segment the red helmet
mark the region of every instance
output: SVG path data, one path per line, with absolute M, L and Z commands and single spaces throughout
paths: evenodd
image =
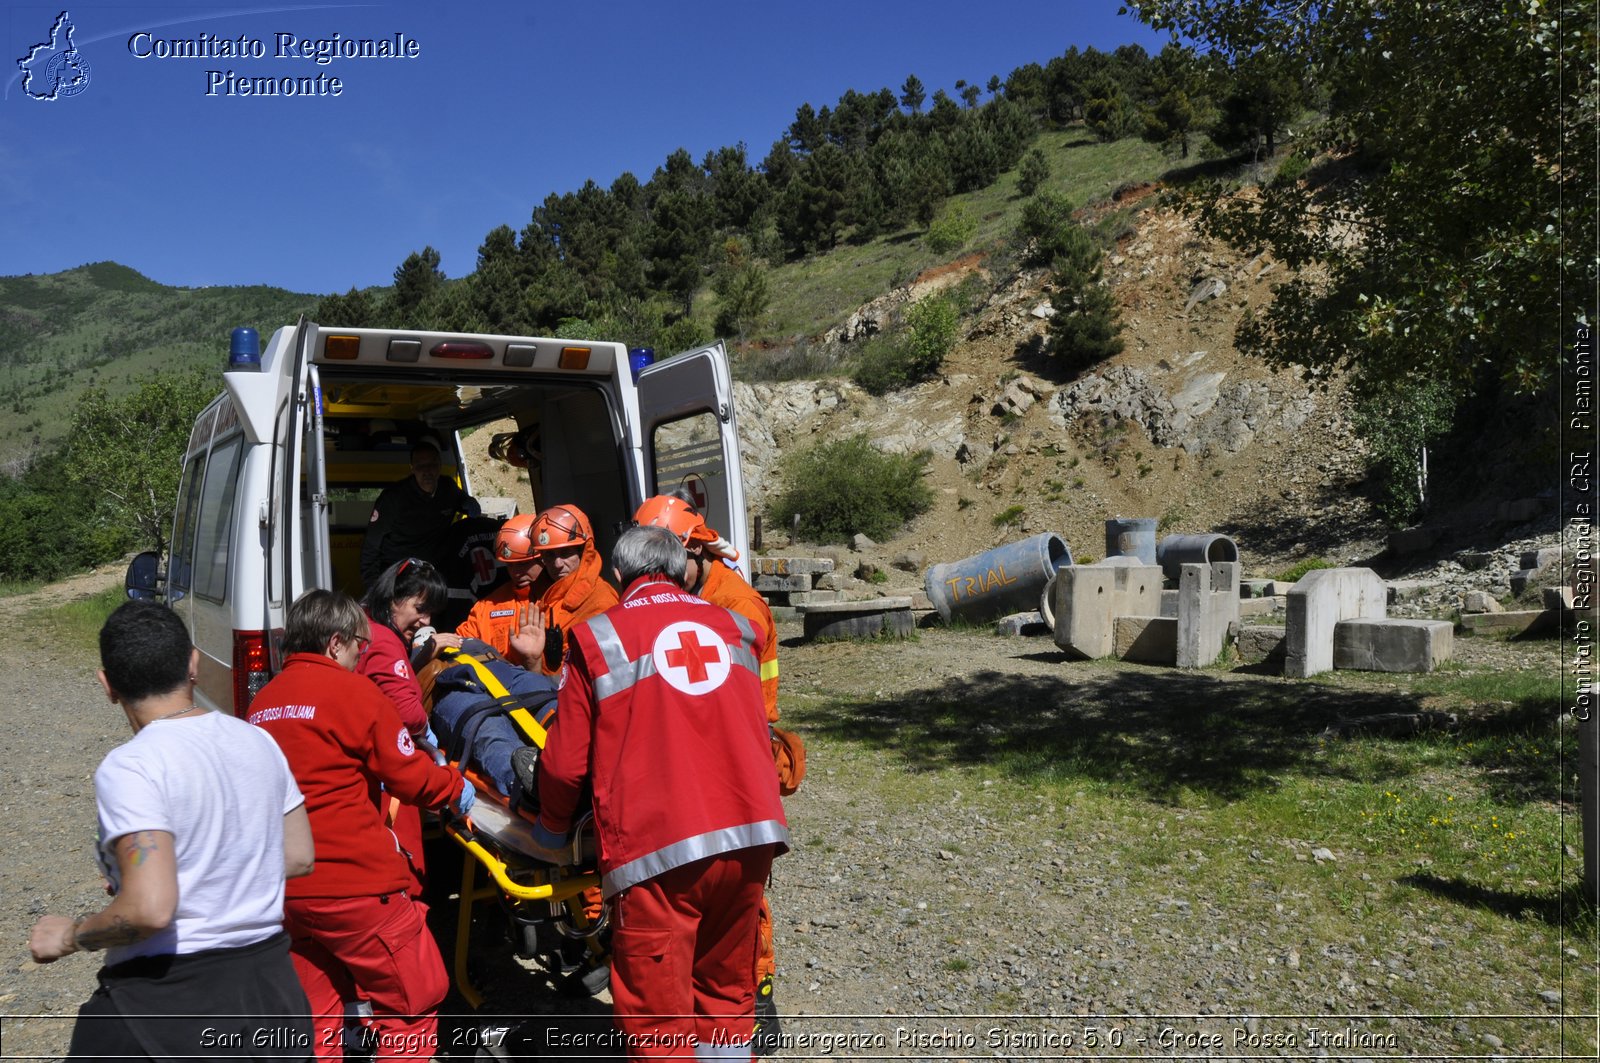
M 593 542 L 593 533 L 589 520 L 583 512 L 573 505 L 557 505 L 545 509 L 533 520 L 530 531 L 532 551 L 536 553 L 563 550 Z
M 673 495 L 657 495 L 646 500 L 635 513 L 635 523 L 641 526 L 657 526 L 665 528 L 677 536 L 686 548 L 701 547 L 711 555 L 736 561 L 739 551 L 707 526 L 703 517 L 695 511 L 689 503 Z

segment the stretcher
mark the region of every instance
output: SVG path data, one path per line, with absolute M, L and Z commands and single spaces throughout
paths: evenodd
M 509 919 L 520 956 L 537 961 L 561 983 L 576 992 L 597 992 L 608 984 L 610 934 L 605 912 L 598 906 L 598 877 L 592 813 L 586 813 L 576 824 L 565 862 L 553 863 L 544 858 L 549 853 L 534 842 L 532 817 L 472 764 L 468 747 L 475 728 L 464 727 L 440 757 L 460 769 L 477 790 L 478 798 L 468 817 L 442 821 L 442 833 L 465 851 L 453 959 L 453 977 L 460 996 L 473 1008 L 481 1007 L 483 996 L 473 983 L 468 966 L 474 916 L 490 901 Z M 544 695 L 531 705 L 511 695 L 482 661 L 470 654 L 446 648 L 439 655 L 450 664 L 469 664 L 490 697 L 469 711 L 473 715 L 505 715 L 528 743 L 543 750 L 554 694 Z

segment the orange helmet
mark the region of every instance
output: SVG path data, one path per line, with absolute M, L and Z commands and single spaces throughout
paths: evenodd
M 641 526 L 657 526 L 665 528 L 677 536 L 686 548 L 700 546 L 714 556 L 736 560 L 739 551 L 706 525 L 703 517 L 694 511 L 690 504 L 677 497 L 669 495 L 657 495 L 646 500 L 635 513 L 635 523 Z
M 548 508 L 539 513 L 530 527 L 531 550 L 536 553 L 562 550 L 592 542 L 593 534 L 589 518 L 574 505 L 556 505 Z
M 532 533 L 532 527 L 536 518 L 533 514 L 521 514 L 511 518 L 503 524 L 496 536 L 494 544 L 494 553 L 497 559 L 506 562 L 518 562 L 532 560 L 535 556 Z

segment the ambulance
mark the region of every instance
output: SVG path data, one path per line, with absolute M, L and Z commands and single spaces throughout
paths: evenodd
M 618 343 L 534 337 L 327 326 L 303 319 L 272 334 L 263 350 L 252 329 L 234 329 L 223 392 L 198 416 L 185 450 L 169 558 L 140 554 L 126 575 L 130 596 L 163 599 L 183 618 L 201 654 L 196 699 L 206 707 L 243 716 L 251 699 L 280 668 L 280 641 L 287 605 L 312 588 L 341 589 L 360 597 L 360 547 L 377 493 L 409 475 L 410 448 L 424 439 L 440 447 L 444 473 L 472 494 L 465 455 L 489 450 L 527 469 L 527 492 L 512 502 L 521 513 L 569 502 L 589 515 L 603 557 L 645 497 L 676 488 L 688 491 L 712 525 L 747 557 L 748 535 L 728 358 L 721 342 L 664 358 Z M 475 557 L 477 578 L 492 574 L 493 555 L 484 549 Z M 471 598 L 464 581 L 451 594 Z

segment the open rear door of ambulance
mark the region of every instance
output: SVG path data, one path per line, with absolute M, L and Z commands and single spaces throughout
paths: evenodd
M 726 537 L 740 551 L 739 569 L 748 574 L 749 537 L 731 380 L 725 348 L 720 342 L 650 364 L 639 372 L 637 382 L 644 475 L 643 492 L 646 497 L 682 486 L 694 500 L 710 527 Z
M 313 360 L 319 340 L 318 326 L 302 317 L 295 338 L 287 392 L 274 420 L 271 509 L 264 532 L 269 538 L 266 572 L 266 630 L 275 634 L 282 632 L 286 607 L 307 590 L 331 587 L 328 511 L 320 381 Z M 280 668 L 279 638 L 270 638 L 271 672 Z

